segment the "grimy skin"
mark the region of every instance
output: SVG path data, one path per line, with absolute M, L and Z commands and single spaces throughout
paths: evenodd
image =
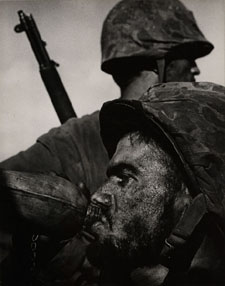
M 92 201 L 103 203 L 108 194 L 113 197 L 112 204 L 110 211 L 110 218 L 108 221 L 109 214 L 103 217 L 101 222 L 97 222 L 93 225 L 92 230 L 98 238 L 98 246 L 104 254 L 100 259 L 100 267 L 106 263 L 118 265 L 122 260 L 124 270 L 124 265 L 131 269 L 140 266 L 150 266 L 157 265 L 159 253 L 165 238 L 175 224 L 182 213 L 186 205 L 190 203 L 191 198 L 188 194 L 185 186 L 179 176 L 179 172 L 171 157 L 152 140 L 146 143 L 140 139 L 137 132 L 124 136 L 119 142 L 115 153 L 109 164 L 108 171 L 108 179 L 101 189 L 93 195 Z
M 90 250 L 90 258 L 102 271 L 100 285 L 118 285 L 157 286 L 162 284 L 169 270 L 159 264 L 159 255 L 164 241 L 175 225 L 186 207 L 190 204 L 192 199 L 176 165 L 171 156 L 166 152 L 152 139 L 147 142 L 140 137 L 137 131 L 126 135 L 119 141 L 116 151 L 110 162 L 108 169 L 108 179 L 99 191 L 92 196 L 92 202 L 104 204 L 110 200 L 112 204 L 109 210 L 103 215 L 101 220 L 93 224 L 92 231 L 98 239 L 94 246 L 94 255 L 98 252 L 96 262 Z M 187 277 L 183 277 L 180 283 L 177 277 L 166 285 L 175 285 L 174 281 L 180 285 L 200 285 L 197 283 L 204 283 L 201 285 L 222 285 L 221 281 L 225 282 L 224 272 L 225 268 L 222 249 L 223 245 L 213 238 L 213 230 L 206 235 L 200 248 L 193 259 L 190 270 Z

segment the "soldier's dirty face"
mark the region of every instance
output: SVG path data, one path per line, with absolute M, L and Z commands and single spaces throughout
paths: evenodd
M 194 60 L 188 59 L 172 59 L 167 65 L 166 70 L 165 81 L 168 82 L 175 82 L 173 81 L 180 82 L 194 82 L 195 80 L 195 76 L 199 75 L 200 73 L 200 71 Z
M 175 191 L 178 187 L 178 181 L 175 174 L 175 165 L 168 154 L 159 147 L 155 142 L 151 140 L 147 143 L 139 138 L 138 132 L 126 134 L 119 142 L 115 153 L 109 164 L 108 172 L 108 179 L 101 189 L 93 195 L 92 202 L 107 207 L 101 211 L 103 214 L 101 220 L 93 225 L 92 230 L 97 236 L 99 244 L 103 246 L 105 257 L 109 258 L 110 255 L 123 259 L 138 265 L 152 263 L 158 255 L 164 240 L 173 223 L 173 217 L 174 197 Z M 111 207 L 107 208 L 111 203 Z

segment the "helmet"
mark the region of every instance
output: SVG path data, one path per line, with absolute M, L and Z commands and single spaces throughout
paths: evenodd
M 103 71 L 112 74 L 118 69 L 118 66 L 127 65 L 129 61 L 142 58 L 143 59 L 159 59 L 164 57 L 174 48 L 188 47 L 185 52 L 190 54 L 193 59 L 207 55 L 213 49 L 213 45 L 207 41 L 199 29 L 191 11 L 187 10 L 185 6 L 178 0 L 122 0 L 110 11 L 103 24 L 101 39 L 102 59 L 101 67 Z
M 202 222 L 206 215 L 212 219 L 214 224 L 218 226 L 218 232 L 225 234 L 225 191 L 224 187 L 225 171 L 225 87 L 211 83 L 174 83 L 170 82 L 153 86 L 138 100 L 117 100 L 104 104 L 100 114 L 100 122 L 102 139 L 110 156 L 114 154 L 117 143 L 123 135 L 132 130 L 140 129 L 144 124 L 152 134 L 157 134 L 165 142 L 165 146 L 169 146 L 174 152 L 180 163 L 183 168 L 189 190 L 193 197 L 193 201 L 186 211 L 168 239 L 163 255 L 167 257 L 167 255 L 170 262 L 166 261 L 165 264 L 171 263 L 174 252 L 176 258 L 176 247 L 178 244 L 179 252 L 183 254 L 181 250 L 183 246 L 193 237 L 197 237 L 194 233 L 197 229 L 204 233 L 201 228 L 196 227 Z M 181 259 L 177 264 L 179 268 L 184 262 L 184 257 L 190 257 L 190 248 L 187 247 L 189 253 L 184 255 L 180 255 Z M 196 245 L 195 242 L 190 245 Z
M 191 188 L 193 194 L 198 194 L 203 188 L 200 176 L 201 170 L 205 174 L 207 165 L 208 176 L 214 177 L 215 186 L 222 189 L 224 184 L 225 172 L 225 87 L 213 83 L 179 82 L 172 83 L 157 84 L 152 87 L 138 100 L 115 100 L 104 104 L 100 114 L 100 119 L 101 135 L 105 146 L 111 158 L 116 149 L 116 146 L 121 137 L 130 130 L 140 129 L 140 122 L 147 122 L 152 130 L 162 136 L 162 139 L 168 141 L 169 145 L 173 148 L 184 166 L 192 184 Z

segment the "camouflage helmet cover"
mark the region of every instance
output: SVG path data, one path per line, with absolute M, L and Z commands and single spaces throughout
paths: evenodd
M 103 26 L 101 39 L 102 59 L 102 63 L 101 67 L 104 72 L 111 73 L 118 67 L 118 63 L 132 57 L 138 57 L 158 59 L 164 57 L 171 49 L 186 45 L 188 45 L 188 50 L 194 59 L 200 57 L 207 55 L 213 49 L 213 45 L 207 41 L 202 33 L 199 29 L 191 11 L 187 10 L 185 6 L 178 0 L 123 0 L 118 3 L 109 13 L 104 22 Z
M 175 151 L 182 163 L 189 181 L 192 194 L 196 195 L 200 192 L 205 196 L 208 210 L 212 213 L 217 214 L 224 222 L 225 214 L 225 191 L 224 187 L 225 171 L 225 87 L 211 83 L 168 83 L 155 85 L 151 88 L 143 95 L 139 101 L 133 100 L 116 100 L 104 104 L 100 114 L 100 122 L 102 139 L 111 157 L 114 152 L 118 141 L 122 135 L 133 129 L 137 128 L 137 122 L 143 120 L 148 123 L 149 128 L 151 132 L 158 131 L 162 137 Z

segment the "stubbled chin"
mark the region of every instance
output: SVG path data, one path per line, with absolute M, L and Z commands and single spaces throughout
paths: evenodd
M 119 237 L 121 237 L 122 236 L 118 236 L 118 232 L 114 231 L 109 225 L 108 223 L 98 222 L 92 226 L 92 233 L 96 238 L 96 242 L 97 242 L 101 245 L 107 245 L 117 249 L 117 248 L 119 249 L 120 248 Z
M 90 261 L 94 264 L 98 266 L 103 266 L 106 261 L 108 262 L 111 260 L 116 260 L 121 258 L 121 256 L 124 256 L 124 258 L 128 259 L 125 250 L 124 244 L 126 244 L 125 240 L 123 240 L 119 239 L 118 234 L 111 229 L 107 223 L 104 224 L 100 222 L 98 222 L 92 226 L 92 233 L 96 238 L 95 242 L 90 245 L 88 252 Z
M 140 252 L 139 246 L 134 247 L 131 242 L 126 239 L 122 239 L 112 232 L 108 232 L 106 233 L 102 233 L 101 239 L 97 239 L 89 248 L 89 254 L 88 258 L 95 266 L 102 267 L 106 264 L 116 265 L 125 264 L 128 268 L 132 268 L 141 265 L 146 265 L 146 257 L 142 254 L 150 252 L 146 250 Z M 149 254 L 148 259 L 149 261 Z

